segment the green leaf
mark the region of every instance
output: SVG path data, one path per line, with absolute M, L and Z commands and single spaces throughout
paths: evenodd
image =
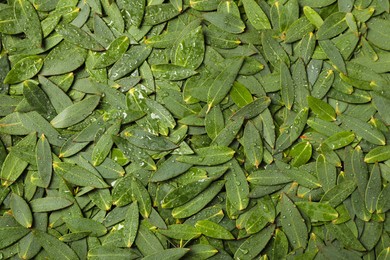
M 356 188 L 356 182 L 353 180 L 346 180 L 330 189 L 325 193 L 320 202 L 323 202 L 328 204 L 333 207 L 336 207 L 352 194 L 352 193 Z
M 99 103 L 101 97 L 94 95 L 92 95 L 70 106 L 65 109 L 55 117 L 49 122 L 56 128 L 65 128 L 73 125 L 85 119 L 89 115 L 90 115 Z
M 378 18 L 373 18 L 368 21 L 367 26 L 369 29 L 367 36 L 367 40 L 375 45 L 380 48 L 386 50 L 390 50 L 389 46 L 385 43 L 389 41 L 389 23 L 387 20 Z
M 101 246 L 97 246 L 93 248 L 91 248 L 88 252 L 88 259 L 100 260 L 105 259 L 109 260 L 110 259 L 131 259 L 139 257 L 138 253 L 132 250 L 115 247 Z
M 93 66 L 94 69 L 102 69 L 107 67 L 113 64 L 120 59 L 123 54 L 125 53 L 129 46 L 130 42 L 129 38 L 127 36 L 123 36 L 114 40 L 108 47 L 106 51 L 98 56 Z
M 221 102 L 229 92 L 234 82 L 241 67 L 243 62 L 243 58 L 232 58 L 223 69 L 212 81 L 208 91 L 207 98 L 208 108 L 208 112 L 213 107 Z
M 295 203 L 299 208 L 301 210 L 314 222 L 323 221 L 330 221 L 336 219 L 339 215 L 337 211 L 332 207 L 328 204 L 317 202 L 307 202 L 301 201 L 303 202 L 297 202 Z
M 174 64 L 188 68 L 194 70 L 198 68 L 202 64 L 204 56 L 205 50 L 204 37 L 201 25 L 195 29 L 190 32 L 186 35 L 173 47 L 177 47 L 171 51 L 171 59 Z
M 336 120 L 336 113 L 333 107 L 320 99 L 310 96 L 308 96 L 307 99 L 309 107 L 312 111 L 314 113 L 320 118 L 327 121 L 332 121 Z
M 44 76 L 57 75 L 66 73 L 71 72 L 75 70 L 81 66 L 85 62 L 87 54 L 87 50 L 83 48 L 74 45 L 65 41 L 63 41 L 50 51 L 48 55 L 45 57 L 43 66 L 40 74 Z
M 235 252 L 234 254 L 234 258 L 237 259 L 252 259 L 256 257 L 264 248 L 271 238 L 275 229 L 275 225 L 271 225 L 266 228 L 265 228 L 261 231 L 251 236 L 242 243 Z
M 70 231 L 74 233 L 81 232 L 89 232 L 91 237 L 92 236 L 101 236 L 107 233 L 107 231 L 106 227 L 102 224 L 96 221 L 96 220 L 79 217 L 72 217 L 70 218 L 64 218 L 66 225 L 69 229 Z
M 123 3 L 122 7 L 126 14 L 125 18 L 129 25 L 134 25 L 132 26 L 138 27 L 141 25 L 144 14 L 146 2 L 145 0 L 124 0 Z
M 221 109 L 219 105 L 217 105 L 210 109 L 209 113 L 206 114 L 205 119 L 205 129 L 208 136 L 213 140 L 215 139 L 225 126 L 224 118 Z
M 222 181 L 217 181 L 210 185 L 207 189 L 190 201 L 181 206 L 177 207 L 172 210 L 172 216 L 175 218 L 185 218 L 191 216 L 195 214 L 204 208 L 220 191 L 224 186 L 225 182 L 225 181 L 220 180 Z
M 380 193 L 382 188 L 381 174 L 380 169 L 378 164 L 374 164 L 373 168 L 372 168 L 370 176 L 366 187 L 365 194 L 365 203 L 367 210 L 371 213 L 372 213 L 376 210 L 377 202 L 380 197 Z
M 243 1 L 244 8 L 250 22 L 253 26 L 255 28 L 258 30 L 269 29 L 271 29 L 271 25 L 269 21 L 267 16 L 258 4 L 253 0 L 243 0 L 242 3 Z
M 31 41 L 33 45 L 38 46 L 36 47 L 41 47 L 43 35 L 42 37 L 42 31 L 40 22 L 39 17 L 36 11 L 33 6 L 29 1 L 25 0 L 18 0 L 14 2 L 14 14 L 18 24 L 21 29 Z
M 245 155 L 246 155 L 248 163 L 252 166 L 253 166 L 257 169 L 261 163 L 263 158 L 263 142 L 260 134 L 258 130 L 254 124 L 250 121 L 248 121 L 244 129 L 244 133 L 240 141 L 243 146 Z
M 291 110 L 295 97 L 295 87 L 289 70 L 287 66 L 284 62 L 280 62 L 280 75 L 281 95 L 282 101 L 287 108 L 287 109 Z
M 79 258 L 73 249 L 72 249 L 67 245 L 55 237 L 51 235 L 44 232 L 38 230 L 34 230 L 33 233 L 34 237 L 36 238 L 38 242 L 45 250 L 50 257 L 57 259 L 79 259 Z
M 100 176 L 98 176 L 84 168 L 67 162 L 54 162 L 53 167 L 56 174 L 57 174 L 67 181 L 73 184 L 81 186 L 87 186 L 97 188 L 104 188 L 109 187 Z
M 364 158 L 364 161 L 367 163 L 372 163 L 384 161 L 390 159 L 390 146 L 378 146 L 380 147 L 376 147 L 369 151 Z
M 340 120 L 344 124 L 346 128 L 353 130 L 357 135 L 365 139 L 371 143 L 378 145 L 384 145 L 386 144 L 386 140 L 383 134 L 378 130 L 369 124 L 365 122 L 360 119 L 347 115 L 339 115 Z
M 301 17 L 289 26 L 288 30 L 286 31 L 285 40 L 286 43 L 291 43 L 297 41 L 301 39 L 306 35 L 314 30 L 315 26 L 305 17 Z
M 235 152 L 231 148 L 222 146 L 212 146 L 210 147 L 206 147 L 200 148 L 195 150 L 196 155 L 187 155 L 179 156 L 176 160 L 180 162 L 197 165 L 202 165 L 209 166 L 221 164 L 226 162 L 230 160 L 233 156 Z
M 200 220 L 196 222 L 195 227 L 196 229 L 204 235 L 213 238 L 228 240 L 234 239 L 234 237 L 230 232 L 220 225 L 216 223 L 209 220 Z
M 4 81 L 5 84 L 13 84 L 18 83 L 31 78 L 35 76 L 41 69 L 43 65 L 43 61 L 42 57 L 36 56 L 28 56 L 18 61 L 12 68 L 8 73 L 5 78 Z
M 179 65 L 171 64 L 158 64 L 156 65 L 152 65 L 151 68 L 152 71 L 154 76 L 159 79 L 176 80 L 182 80 L 192 76 L 196 74 L 196 71 L 193 70 Z
M 2 238 L 0 241 L 0 249 L 4 249 L 13 244 L 25 236 L 30 232 L 30 230 L 20 225 L 11 215 L 5 214 L 2 216 L 0 216 L 0 234 Z
M 339 225 L 331 224 L 326 225 L 327 229 L 328 228 L 332 235 L 333 235 L 347 248 L 353 249 L 359 251 L 365 251 L 364 247 L 359 241 L 353 233 L 351 229 L 344 223 L 342 224 L 337 224 Z
M 189 250 L 188 248 L 169 248 L 171 249 L 166 249 L 147 256 L 143 259 L 150 260 L 155 260 L 162 259 L 166 260 L 170 259 L 175 260 L 181 259 L 186 254 L 190 251 Z
M 336 184 L 337 171 L 335 166 L 329 162 L 327 158 L 324 154 L 320 154 L 317 158 L 316 163 L 316 170 L 318 178 L 324 191 L 326 192 L 333 188 Z
M 249 187 L 246 178 L 245 174 L 236 160 L 232 160 L 229 164 L 229 169 L 225 176 L 226 184 L 225 182 L 226 191 L 226 195 L 234 207 L 238 210 L 244 210 L 248 206 L 249 202 L 248 196 L 249 194 Z
M 11 196 L 10 203 L 10 207 L 12 211 L 14 217 L 17 222 L 21 225 L 27 228 L 31 228 L 33 221 L 31 210 L 27 202 L 21 197 L 14 193 Z
M 67 41 L 80 47 L 87 49 L 97 51 L 101 51 L 105 49 L 93 38 L 93 37 L 83 30 L 71 24 L 62 23 L 56 27 L 56 31 Z
M 18 179 L 23 172 L 26 167 L 29 164 L 12 153 L 9 153 L 2 164 L 0 178 L 1 176 L 1 184 L 6 187 L 10 186 L 13 183 Z
M 292 201 L 288 198 L 286 194 L 282 194 L 281 203 L 281 223 L 284 231 L 289 241 L 291 246 L 296 249 L 301 248 L 306 248 L 308 240 L 307 233 L 307 228 L 301 215 L 296 207 Z
M 204 179 L 201 179 L 197 181 L 191 182 L 182 186 L 180 186 L 170 191 L 163 199 L 161 205 L 164 208 L 172 208 L 180 206 L 184 204 L 196 196 L 209 186 L 213 180 L 214 179 L 208 178 Z
M 214 25 L 220 29 L 229 33 L 236 34 L 242 33 L 245 29 L 245 25 L 241 19 L 241 18 L 234 15 L 230 13 L 214 12 L 203 13 L 203 18 Z
M 299 166 L 303 165 L 309 161 L 312 155 L 312 145 L 309 143 L 311 142 L 303 142 L 299 143 L 293 147 L 292 148 L 289 154 L 292 158 L 291 165 L 295 167 L 299 167 Z
M 343 32 L 348 26 L 346 22 L 345 13 L 341 12 L 335 12 L 330 15 L 325 19 L 323 24 L 319 28 L 317 32 L 317 39 L 319 40 L 323 40 L 335 37 L 336 36 Z
M 121 78 L 130 73 L 139 67 L 146 59 L 150 54 L 152 50 L 149 46 L 143 45 L 136 46 L 132 46 L 117 62 L 116 61 L 109 71 L 108 75 L 111 80 L 116 80 Z
M 333 150 L 339 149 L 348 145 L 352 143 L 355 139 L 355 135 L 353 132 L 349 131 L 345 131 L 341 132 L 334 134 L 323 141 L 323 143 L 327 145 Z
M 38 198 L 30 201 L 30 205 L 33 212 L 47 212 L 59 210 L 70 206 L 74 203 L 73 202 L 65 198 L 59 197 L 46 197 L 42 198 Z
M 345 74 L 347 74 L 347 71 L 344 60 L 340 52 L 333 42 L 329 40 L 321 40 L 320 42 L 319 40 L 319 45 L 325 53 L 328 58 L 334 65 L 338 70 Z
M 167 226 L 169 228 L 165 230 L 161 228 L 158 232 L 170 238 L 181 240 L 191 240 L 196 238 L 200 236 L 202 234 L 195 227 L 185 224 L 175 224 Z
M 143 21 L 143 25 L 155 25 L 169 20 L 173 18 L 178 15 L 179 15 L 179 11 L 171 4 L 167 3 L 165 4 L 147 5 L 145 9 L 145 13 Z
M 112 135 L 117 135 L 120 129 L 120 123 L 116 122 L 105 131 L 104 133 L 96 143 L 93 149 L 91 157 L 93 165 L 96 166 L 100 165 L 103 162 L 110 152 L 113 144 Z

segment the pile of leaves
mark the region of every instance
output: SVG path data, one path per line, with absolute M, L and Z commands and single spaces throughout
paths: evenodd
M 0 60 L 0 259 L 161 259 L 389 259 L 390 249 L 390 145 L 390 43 L 389 0 L 116 0 L 0 0 L 1 55 Z

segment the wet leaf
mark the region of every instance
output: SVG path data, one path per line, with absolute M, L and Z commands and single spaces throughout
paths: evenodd
M 195 227 L 196 229 L 204 235 L 213 238 L 228 240 L 234 239 L 234 236 L 227 230 L 223 227 L 216 223 L 208 220 L 200 220 L 196 222 Z
M 31 78 L 37 74 L 41 69 L 43 65 L 43 60 L 41 57 L 37 56 L 29 56 L 18 61 L 8 73 L 5 78 L 4 81 L 5 84 L 13 84 L 18 83 Z
M 10 205 L 13 215 L 16 221 L 21 225 L 29 229 L 32 225 L 33 221 L 32 213 L 30 208 L 26 201 L 21 197 L 15 194 L 11 195 Z
M 233 156 L 235 152 L 231 148 L 222 146 L 212 146 L 210 147 L 206 147 L 195 150 L 196 155 L 187 155 L 179 156 L 176 160 L 180 162 L 191 164 L 200 165 L 204 165 L 208 166 L 221 164 L 226 162 L 230 160 Z
M 49 122 L 56 128 L 65 128 L 73 125 L 81 121 L 87 117 L 94 109 L 98 104 L 100 100 L 100 96 L 92 95 L 70 106 L 65 109 L 55 117 Z
M 339 215 L 337 211 L 332 207 L 328 204 L 316 202 L 296 202 L 295 204 L 297 205 L 299 209 L 303 211 L 313 222 L 322 221 L 330 221 L 336 219 Z
M 97 176 L 93 173 L 77 165 L 65 162 L 54 162 L 53 166 L 55 173 L 59 175 L 67 181 L 73 184 L 81 186 L 86 186 L 98 188 L 104 188 L 109 187 L 100 176 Z
M 292 201 L 288 198 L 286 194 L 283 194 L 281 200 L 281 223 L 284 231 L 292 247 L 297 248 L 306 248 L 308 240 L 307 233 L 307 228 L 301 215 L 296 207 Z

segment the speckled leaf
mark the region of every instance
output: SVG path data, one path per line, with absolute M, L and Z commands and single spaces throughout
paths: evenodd
M 18 83 L 31 78 L 37 74 L 41 69 L 43 65 L 43 61 L 42 57 L 36 56 L 29 56 L 27 57 L 22 59 L 17 62 L 8 73 L 5 78 L 4 81 L 5 84 L 13 84 Z
M 88 33 L 81 29 L 71 24 L 66 24 L 65 23 L 58 25 L 56 28 L 57 33 L 59 33 L 65 40 L 70 42 L 71 43 L 83 48 L 96 51 L 101 51 L 105 49 L 91 36 Z
M 331 221 L 335 219 L 339 216 L 338 212 L 332 207 L 328 204 L 317 202 L 301 202 L 299 201 L 295 203 L 301 211 L 302 210 L 313 222 L 324 221 Z
M 224 186 L 225 182 L 225 181 L 220 180 L 222 181 L 217 181 L 210 185 L 207 189 L 190 201 L 181 206 L 177 207 L 172 210 L 172 216 L 175 218 L 185 218 L 191 216 L 195 214 L 204 208 L 220 191 Z
M 36 161 L 37 165 L 38 175 L 40 177 L 40 181 L 45 188 L 49 186 L 52 176 L 52 159 L 51 148 L 49 143 L 44 134 L 43 133 L 37 143 L 36 150 Z
M 18 0 L 14 2 L 14 14 L 18 24 L 25 34 L 30 39 L 32 43 L 38 47 L 41 47 L 43 35 L 42 37 L 42 31 L 40 22 L 39 17 L 33 5 L 29 1 L 25 0 Z
M 174 80 L 182 80 L 190 77 L 196 74 L 197 72 L 193 70 L 179 65 L 169 64 L 157 64 L 151 66 L 151 70 L 152 70 L 154 76 L 159 79 Z
M 347 71 L 344 60 L 340 52 L 333 42 L 329 40 L 322 40 L 318 42 L 320 44 L 319 45 L 325 53 L 328 58 L 334 65 L 338 70 L 345 74 L 347 74 Z
M 196 229 L 204 235 L 213 238 L 228 240 L 234 239 L 234 237 L 230 232 L 220 225 L 216 223 L 209 220 L 198 220 L 195 225 Z
M 122 7 L 126 15 L 125 18 L 129 25 L 134 25 L 132 26 L 138 27 L 140 26 L 144 16 L 144 14 L 146 2 L 145 0 L 122 0 L 123 4 L 123 6 Z
M 196 238 L 200 236 L 201 232 L 199 231 L 194 227 L 190 225 L 184 224 L 175 224 L 167 226 L 169 228 L 165 230 L 163 229 L 159 229 L 161 230 L 157 231 L 165 236 L 175 239 L 181 240 L 191 240 Z
M 65 128 L 73 125 L 81 121 L 87 117 L 96 107 L 99 103 L 101 97 L 94 95 L 87 97 L 81 101 L 77 102 L 63 110 L 63 111 L 50 121 L 50 124 L 56 128 Z
M 353 233 L 351 229 L 345 223 L 341 224 L 337 224 L 339 225 L 331 224 L 326 225 L 327 228 L 331 233 L 333 235 L 347 248 L 353 249 L 359 251 L 365 251 L 364 247 L 359 241 Z
M 376 209 L 376 204 L 379 198 L 380 198 L 380 194 L 382 186 L 381 175 L 380 169 L 378 164 L 374 164 L 370 174 L 369 180 L 368 180 L 365 192 L 365 203 L 367 210 L 371 213 L 373 213 Z
M 331 207 L 336 207 L 352 194 L 352 193 L 356 188 L 356 182 L 353 180 L 346 180 L 330 189 L 325 193 L 321 200 L 321 202 L 328 203 Z
M 60 197 L 47 197 L 43 198 L 38 198 L 31 201 L 30 202 L 30 206 L 33 212 L 47 212 L 59 210 L 68 207 L 73 204 L 73 202 L 68 200 L 68 199 Z
M 234 254 L 234 258 L 237 259 L 252 259 L 256 257 L 264 248 L 267 244 L 271 238 L 275 229 L 275 225 L 271 225 L 269 226 L 258 233 L 251 236 L 242 243 L 238 248 Z
M 105 131 L 104 133 L 96 143 L 93 149 L 91 157 L 93 165 L 96 166 L 100 165 L 108 155 L 110 153 L 113 143 L 114 143 L 111 136 L 115 135 L 119 132 L 120 128 L 120 122 L 116 122 Z
M 286 194 L 282 194 L 281 203 L 281 223 L 284 231 L 292 247 L 297 249 L 300 248 L 306 248 L 308 240 L 307 232 L 307 228 L 302 217 L 300 213 L 293 202 L 288 198 Z
M 362 137 L 371 143 L 378 145 L 384 145 L 386 144 L 386 140 L 383 134 L 378 130 L 369 124 L 365 122 L 360 119 L 347 115 L 339 115 L 341 122 L 349 129 L 353 130 L 358 136 Z
M 244 129 L 244 133 L 240 141 L 241 141 L 242 144 L 244 148 L 244 152 L 247 157 L 248 163 L 252 166 L 253 166 L 257 169 L 262 161 L 263 155 L 263 142 L 260 134 L 258 130 L 254 124 L 250 121 L 248 121 Z
M 106 51 L 98 56 L 93 66 L 94 69 L 101 69 L 109 66 L 113 64 L 118 60 L 120 59 L 122 55 L 126 52 L 129 46 L 130 42 L 129 38 L 126 36 L 122 36 L 120 37 L 115 39 L 108 47 Z
M 69 218 L 64 218 L 64 222 L 71 232 L 75 233 L 80 232 L 89 232 L 91 237 L 92 236 L 101 236 L 107 233 L 107 231 L 106 227 L 102 224 L 95 220 L 81 217 L 71 217 Z
M 369 151 L 366 155 L 364 159 L 365 162 L 368 163 L 373 163 L 378 162 L 385 161 L 390 159 L 390 146 L 383 146 L 379 147 L 376 147 Z
M 195 197 L 196 196 L 209 186 L 213 180 L 214 179 L 208 178 L 204 179 L 201 179 L 197 181 L 191 182 L 182 186 L 180 186 L 170 191 L 163 199 L 160 205 L 164 208 L 172 208 L 180 206 L 184 204 Z
M 336 120 L 336 113 L 333 107 L 324 101 L 321 100 L 311 96 L 307 97 L 309 107 L 312 111 L 314 113 L 320 118 L 327 121 L 332 121 Z
M 253 0 L 243 0 L 242 3 L 243 1 L 244 8 L 250 22 L 257 30 L 271 29 L 271 25 L 269 21 L 267 16 L 258 4 Z
M 243 58 L 233 58 L 227 62 L 227 66 L 223 68 L 217 76 L 213 80 L 209 88 L 207 96 L 208 110 L 209 110 L 214 106 L 220 103 L 225 97 L 228 94 L 241 67 L 243 62 Z
M 195 150 L 196 155 L 188 155 L 178 156 L 177 161 L 186 163 L 191 164 L 200 165 L 204 165 L 208 166 L 221 164 L 226 162 L 230 160 L 233 156 L 235 152 L 231 148 L 222 146 L 210 146 L 212 147 L 208 147 L 200 148 Z
M 344 147 L 352 143 L 355 139 L 355 135 L 353 132 L 349 131 L 344 131 L 332 135 L 323 141 L 323 143 L 329 146 L 332 150 L 336 150 Z
M 343 32 L 348 26 L 346 22 L 345 13 L 341 12 L 335 12 L 327 17 L 324 21 L 324 22 L 318 30 L 317 35 L 317 39 L 319 40 L 323 40 L 335 37 L 336 36 Z
M 44 58 L 44 64 L 40 74 L 45 76 L 62 74 L 73 71 L 81 66 L 85 61 L 87 54 L 87 50 L 83 49 L 85 48 L 78 47 L 70 43 L 63 41 L 50 51 L 48 55 Z
M 335 186 L 336 184 L 337 171 L 335 166 L 329 162 L 325 155 L 324 154 L 320 154 L 317 158 L 316 163 L 316 168 L 317 176 L 319 180 L 324 191 L 326 192 Z
M 104 188 L 109 187 L 100 176 L 97 176 L 93 173 L 77 165 L 65 162 L 54 162 L 53 165 L 55 173 L 59 175 L 64 179 L 69 182 L 76 185 L 82 186 L 86 186 L 98 188 Z
M 143 25 L 154 25 L 162 23 L 171 19 L 180 14 L 180 12 L 170 3 L 164 3 L 166 4 L 147 5 L 145 9 L 145 13 L 143 21 Z
M 17 222 L 21 225 L 27 228 L 31 228 L 33 221 L 32 213 L 30 208 L 27 202 L 21 197 L 16 194 L 13 193 L 11 196 L 10 203 L 10 207 L 12 211 L 14 217 Z
M 214 12 L 203 13 L 203 18 L 222 30 L 228 32 L 228 33 L 237 34 L 242 33 L 245 29 L 245 25 L 241 19 L 241 18 L 234 15 L 230 13 Z
M 58 259 L 71 260 L 69 259 L 75 260 L 79 259 L 79 258 L 73 249 L 72 249 L 66 244 L 62 242 L 54 236 L 39 230 L 34 230 L 33 233 L 34 236 L 37 240 L 39 244 L 43 247 L 50 257 Z
M 177 48 L 171 51 L 171 57 L 172 63 L 178 65 L 194 70 L 198 68 L 201 64 L 203 60 L 204 56 L 205 48 L 203 31 L 201 26 L 197 27 L 197 28 L 190 32 L 185 36 L 174 46 Z

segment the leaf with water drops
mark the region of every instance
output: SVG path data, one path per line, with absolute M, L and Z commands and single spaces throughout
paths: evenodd
M 30 208 L 26 201 L 21 197 L 16 194 L 12 194 L 11 196 L 10 205 L 13 215 L 16 221 L 21 225 L 29 229 L 32 225 L 33 221 L 32 213 Z
M 282 194 L 281 203 L 281 223 L 284 231 L 290 243 L 293 248 L 306 248 L 308 240 L 307 233 L 307 228 L 301 215 L 294 203 L 286 194 Z
M 18 83 L 31 78 L 37 74 L 41 69 L 43 65 L 43 61 L 42 57 L 36 56 L 29 56 L 20 60 L 16 63 L 8 73 L 5 78 L 4 81 L 5 84 L 13 84 Z

